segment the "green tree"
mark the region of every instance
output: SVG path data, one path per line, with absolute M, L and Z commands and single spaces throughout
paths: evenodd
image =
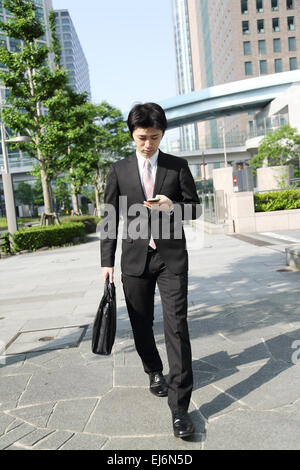
M 95 150 L 88 155 L 90 174 L 93 179 L 93 183 L 95 190 L 95 197 L 97 216 L 100 216 L 100 208 L 103 198 L 106 180 L 110 166 L 116 160 L 127 157 L 133 150 L 132 139 L 127 129 L 127 126 L 120 111 L 104 101 L 98 107 L 98 112 L 96 121 L 98 128 L 95 144 Z
M 33 187 L 32 190 L 33 200 L 33 204 L 37 206 L 43 206 L 44 202 L 43 196 L 43 192 L 42 183 L 40 178 L 38 178 L 35 182 Z
M 25 182 L 20 182 L 15 192 L 16 202 L 19 204 L 28 205 L 32 205 L 33 203 L 33 194 L 31 185 Z
M 67 141 L 74 143 L 69 146 L 68 166 L 71 170 L 69 176 L 69 181 L 72 185 L 74 197 L 75 201 L 83 186 L 92 184 L 94 186 L 96 207 L 98 217 L 100 214 L 100 206 L 103 195 L 106 178 L 109 168 L 113 161 L 128 156 L 132 151 L 132 140 L 129 133 L 126 128 L 126 124 L 120 111 L 106 102 L 102 102 L 99 106 L 91 103 L 87 103 L 78 107 L 69 117 L 70 128 L 65 137 Z M 72 123 L 72 120 L 83 123 L 78 130 Z M 74 212 L 76 213 L 74 203 L 73 201 Z
M 71 192 L 68 184 L 64 178 L 58 178 L 56 181 L 54 192 L 56 203 L 56 210 L 59 212 L 66 211 L 66 210 L 70 211 L 71 207 Z
M 50 182 L 59 166 L 61 153 L 58 143 L 62 136 L 56 132 L 56 121 L 47 111 L 50 105 L 55 106 L 68 83 L 68 73 L 56 67 L 54 71 L 49 68 L 49 54 L 52 50 L 38 41 L 44 34 L 44 27 L 37 19 L 35 6 L 31 1 L 21 0 L 5 0 L 2 5 L 10 11 L 11 15 L 6 23 L 0 20 L 0 28 L 13 38 L 22 41 L 22 49 L 18 52 L 10 52 L 3 45 L 0 49 L 0 60 L 6 67 L 5 71 L 0 72 L 0 78 L 9 91 L 8 107 L 3 110 L 3 118 L 9 128 L 15 132 L 27 135 L 32 141 L 15 145 L 37 160 L 42 183 L 45 211 L 50 223 L 53 223 L 53 206 L 51 196 Z
M 298 163 L 300 148 L 300 136 L 296 129 L 291 127 L 290 125 L 285 125 L 275 131 L 267 134 L 263 139 L 258 148 L 258 153 L 250 160 L 250 164 L 255 170 L 267 162 L 267 166 L 289 165 L 294 163 Z

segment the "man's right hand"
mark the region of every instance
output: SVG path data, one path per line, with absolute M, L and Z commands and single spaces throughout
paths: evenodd
M 103 267 L 102 270 L 102 277 L 105 282 L 108 277 L 109 277 L 110 283 L 113 283 L 114 281 L 114 268 L 112 267 Z

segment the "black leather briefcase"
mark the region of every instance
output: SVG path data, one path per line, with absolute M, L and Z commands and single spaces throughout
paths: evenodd
M 104 293 L 97 311 L 93 326 L 92 345 L 92 352 L 101 355 L 110 355 L 114 343 L 116 332 L 116 292 L 114 283 L 110 283 L 107 278 L 104 288 Z

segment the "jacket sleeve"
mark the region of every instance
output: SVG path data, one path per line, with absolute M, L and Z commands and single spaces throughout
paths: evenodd
M 100 244 L 101 248 L 101 267 L 114 267 L 115 259 L 115 254 L 117 246 L 119 219 L 119 197 L 120 193 L 119 189 L 117 175 L 113 164 L 108 174 L 104 198 L 104 211 L 101 226 L 101 240 Z
M 182 216 L 182 220 L 194 220 L 200 217 L 202 212 L 202 207 L 200 203 L 196 188 L 195 182 L 190 170 L 188 164 L 186 160 L 184 160 L 184 163 L 181 169 L 180 168 L 179 179 L 180 189 L 182 197 L 181 201 L 174 201 L 174 205 L 179 205 L 181 208 Z

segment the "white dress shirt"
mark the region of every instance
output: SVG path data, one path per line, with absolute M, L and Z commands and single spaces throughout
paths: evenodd
M 141 183 L 144 191 L 145 193 L 145 186 L 144 188 L 143 178 L 144 166 L 147 159 L 136 151 L 136 153 L 138 164 L 139 171 Z M 151 166 L 151 170 L 154 182 L 155 183 L 156 174 L 157 170 L 157 164 L 159 152 L 159 150 L 157 150 L 154 155 L 151 156 L 149 160 L 150 160 Z M 155 197 L 155 195 L 152 196 Z

